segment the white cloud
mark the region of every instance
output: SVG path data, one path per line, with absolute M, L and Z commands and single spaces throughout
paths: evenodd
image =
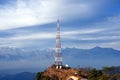
M 17 34 L 13 36 L 11 36 L 4 38 L 0 38 L 0 44 L 2 48 L 2 46 L 5 47 L 9 46 L 12 47 L 22 47 L 20 48 L 26 47 L 26 48 L 31 46 L 35 46 L 34 47 L 39 45 L 43 45 L 41 46 L 46 47 L 45 44 L 49 45 L 50 44 L 46 42 L 49 42 L 50 39 L 55 39 L 55 34 L 53 33 L 44 32 L 38 33 L 33 33 L 29 32 L 31 33 L 21 34 Z
M 68 2 L 73 0 L 70 0 L 30 0 L 17 0 L 17 2 L 10 2 L 14 4 L 8 4 L 0 7 L 0 30 L 3 30 L 15 28 L 22 27 L 39 24 L 44 24 L 56 21 L 57 18 L 64 19 L 61 21 L 67 20 L 78 17 L 82 19 L 87 17 L 92 16 L 98 11 L 96 10 L 101 10 L 97 7 L 99 7 L 103 4 L 102 0 L 100 4 L 97 4 L 101 1 L 92 0 L 91 2 L 87 1 L 79 2 L 77 3 L 73 1 L 74 2 Z M 105 20 L 88 26 L 90 27 L 89 29 L 85 29 L 82 27 L 83 29 L 81 30 L 76 30 L 61 32 L 62 37 L 63 39 L 65 38 L 73 40 L 110 40 L 115 39 L 115 40 L 120 38 L 119 35 L 109 35 L 103 36 L 106 34 L 119 34 L 120 27 L 119 29 L 120 21 L 120 15 L 115 15 L 117 16 L 106 18 L 108 19 L 103 19 Z M 17 34 L 16 32 L 16 35 L 11 37 L 0 39 L 0 45 L 21 46 L 27 46 L 27 43 L 24 42 L 24 40 L 33 40 L 39 39 L 41 40 L 45 39 L 47 39 L 45 40 L 54 38 L 55 40 L 55 33 L 50 33 L 46 32 L 42 33 L 32 33 L 28 31 L 28 33 L 26 32 L 25 36 L 23 31 L 22 30 L 23 34 Z M 86 45 L 85 43 L 81 46 L 83 47 L 87 47 L 87 45 L 92 46 L 98 45 L 102 45 L 101 44 L 96 44 L 90 43 L 90 45 L 87 43 Z M 101 34 L 98 36 L 94 37 L 95 34 Z M 75 45 L 73 46 L 79 45 L 75 43 Z M 117 44 L 114 44 L 114 46 L 116 45 L 117 47 Z M 117 31 L 113 30 L 116 29 Z M 96 1 L 95 2 L 95 3 L 92 2 Z M 70 45 L 68 44 L 67 44 L 68 46 Z M 105 45 L 105 44 L 103 45 L 104 47 Z M 91 37 L 90 35 L 91 33 Z M 93 33 L 93 37 L 92 35 Z M 84 36 L 85 35 L 87 36 Z M 42 43 L 41 44 L 42 46 Z
M 85 38 L 87 37 L 79 38 L 79 40 L 109 40 L 107 41 L 112 40 L 119 40 L 120 38 L 120 36 L 98 36 L 96 37 L 89 37 Z
M 80 30 L 75 30 L 62 32 L 62 35 L 73 35 L 86 34 L 98 33 L 104 31 L 106 29 L 82 29 Z
M 42 39 L 40 40 L 47 39 L 51 39 L 56 37 L 56 33 L 54 32 L 45 32 L 35 33 L 27 32 L 29 33 L 24 32 L 27 34 L 22 33 L 21 35 L 21 33 L 19 34 L 14 35 L 14 36 L 9 37 L 6 39 L 13 40 L 31 40 L 40 39 L 38 40 Z M 62 39 L 63 38 L 70 38 L 68 37 L 72 38 L 74 35 L 76 38 L 76 35 L 85 34 L 89 34 L 98 33 L 102 31 L 104 31 L 104 29 L 81 29 L 83 30 L 78 30 L 74 31 L 76 30 L 71 31 L 67 31 L 61 32 Z M 1 41 L 3 39 L 3 40 L 7 38 L 1 38 L 0 37 Z
M 8 39 L 17 40 L 28 40 L 41 39 L 48 39 L 55 38 L 55 35 L 53 33 L 49 33 L 45 32 L 47 33 L 36 33 L 25 35 L 17 35 L 10 38 Z
M 111 42 L 105 43 L 101 43 L 100 46 L 103 47 L 114 48 L 115 49 L 120 50 L 120 45 L 119 47 L 120 41 L 113 41 Z
M 54 9 L 55 8 L 56 8 L 57 1 L 56 3 L 56 1 L 54 2 L 53 0 L 48 2 L 48 0 L 35 0 L 37 1 L 31 0 L 28 3 L 28 0 L 18 0 L 16 1 L 18 2 L 13 5 L 10 4 L 6 6 L 6 5 L 2 7 L 4 8 L 0 8 L 0 18 L 1 16 L 0 20 L 1 24 L 0 22 L 1 27 L 0 25 L 0 30 L 2 30 L 14 28 L 27 26 L 39 24 L 45 24 L 43 23 L 54 22 L 52 21 L 57 20 L 52 17 L 52 13 Z M 39 4 L 40 3 L 42 4 Z
M 87 40 L 88 42 L 93 40 L 100 41 L 104 41 L 102 42 L 107 41 L 113 40 L 111 41 L 118 40 L 116 41 L 120 40 L 120 36 L 111 36 L 113 35 L 109 36 L 94 36 L 90 35 L 92 36 L 85 35 L 87 36 L 84 36 L 80 35 L 82 36 L 78 35 L 65 35 L 67 36 L 63 36 L 63 38 L 71 40 Z
M 66 41 L 72 40 L 73 42 L 74 43 L 69 42 L 71 43 L 65 44 L 66 48 L 68 44 L 69 46 L 73 47 L 84 48 L 91 48 L 97 46 L 105 47 L 109 47 L 114 48 L 120 50 L 119 44 L 120 42 L 119 43 L 120 37 L 120 26 L 119 28 L 120 22 L 120 15 L 116 15 L 116 16 L 109 17 L 104 20 L 104 21 L 92 24 L 93 25 L 89 25 L 90 28 L 87 30 L 85 29 L 73 31 L 62 32 L 64 33 L 63 37 L 69 40 Z M 82 41 L 84 41 L 85 40 L 88 42 L 86 43 L 82 43 Z M 81 42 L 77 43 L 75 42 L 76 40 L 79 41 L 81 41 Z M 91 41 L 93 41 L 94 39 L 94 42 L 91 43 Z
M 120 14 L 113 16 L 111 16 L 106 18 L 105 17 L 103 21 L 95 23 L 92 25 L 90 25 L 94 27 L 105 28 L 109 30 L 111 29 L 111 30 L 115 29 L 120 30 L 120 26 L 119 28 L 120 22 Z
M 90 4 L 86 3 L 76 3 L 78 4 L 74 3 L 75 4 L 71 3 L 67 3 L 63 0 L 34 0 L 36 1 L 32 0 L 17 0 L 17 2 L 12 2 L 12 1 L 10 2 L 14 4 L 8 4 L 1 7 L 0 8 L 0 23 L 1 21 L 0 26 L 1 24 L 0 29 L 1 30 L 2 30 L 14 28 L 27 26 L 39 24 L 44 24 L 56 21 L 57 18 L 63 19 L 64 17 L 64 21 L 66 19 L 74 18 L 76 16 L 87 17 L 85 16 L 91 15 L 93 9 L 91 9 L 95 7 L 91 6 L 91 2 Z

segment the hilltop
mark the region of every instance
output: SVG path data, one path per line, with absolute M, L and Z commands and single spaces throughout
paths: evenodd
M 36 80 L 42 80 L 40 79 L 45 80 L 50 80 L 48 79 L 53 80 L 67 80 L 71 79 L 78 80 L 79 79 L 80 80 L 84 78 L 86 80 L 87 80 L 88 74 L 88 72 L 84 70 L 80 70 L 68 67 L 67 68 L 63 66 L 63 68 L 61 69 L 57 69 L 56 70 L 55 65 L 50 66 L 52 67 L 47 68 L 44 72 L 40 73 L 40 71 L 37 75 Z
M 103 67 L 103 68 L 102 70 L 98 70 L 94 68 L 82 68 L 80 69 L 79 67 L 79 69 L 67 67 L 67 68 L 63 66 L 63 68 L 61 69 L 56 69 L 54 64 L 53 66 L 52 64 L 52 66 L 48 68 L 43 72 L 38 72 L 36 76 L 35 80 L 120 80 L 120 74 L 119 70 L 120 72 L 120 67 L 112 67 L 114 66 L 110 67 Z

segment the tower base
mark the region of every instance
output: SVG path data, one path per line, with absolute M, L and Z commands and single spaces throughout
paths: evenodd
M 56 65 L 56 69 L 62 69 L 62 66 L 60 66 Z

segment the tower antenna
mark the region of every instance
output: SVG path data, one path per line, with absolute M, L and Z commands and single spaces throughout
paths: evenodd
M 62 57 L 61 44 L 60 34 L 60 30 L 59 19 L 57 19 L 57 27 L 56 40 L 56 46 L 55 53 L 54 58 L 55 56 L 55 62 L 56 68 L 60 68 L 61 70 L 62 66 Z

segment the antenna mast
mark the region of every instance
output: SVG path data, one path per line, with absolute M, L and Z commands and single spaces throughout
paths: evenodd
M 54 55 L 55 59 L 55 65 L 59 68 L 63 67 L 62 66 L 62 57 L 61 44 L 60 34 L 60 30 L 59 19 L 57 21 L 57 28 L 56 39 L 56 43 L 55 56 Z

